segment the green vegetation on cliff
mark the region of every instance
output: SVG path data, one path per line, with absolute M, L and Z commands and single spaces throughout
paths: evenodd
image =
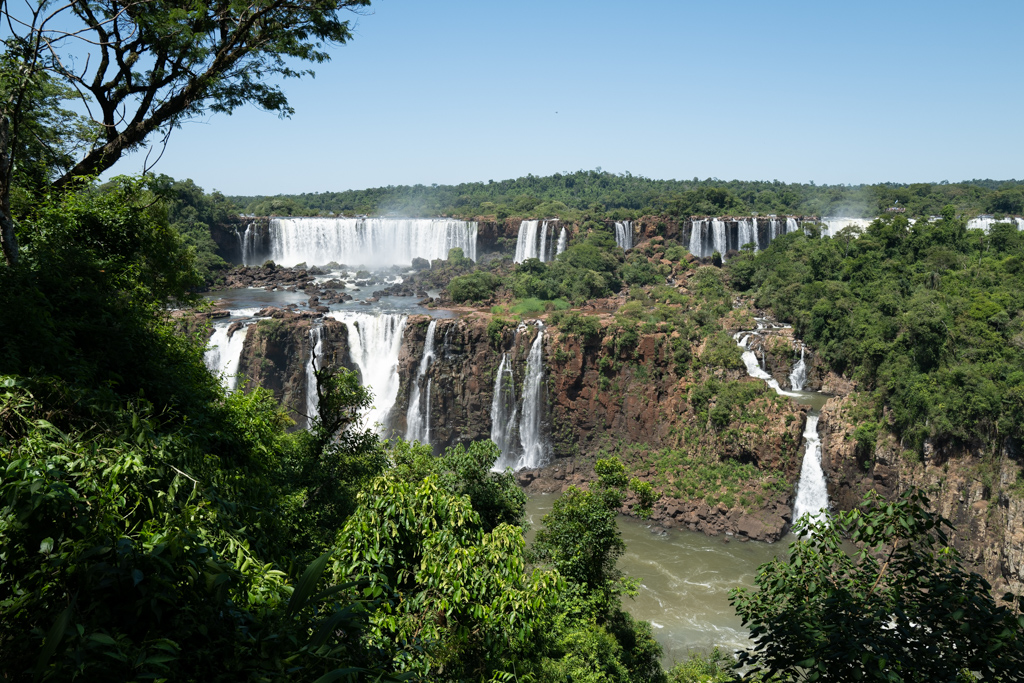
M 813 239 L 800 234 L 785 235 L 757 254 L 747 252 L 729 261 L 726 268 L 735 287 L 754 293 L 758 305 L 772 310 L 780 320 L 793 323 L 796 334 L 814 348 L 833 370 L 856 380 L 875 396 L 875 421 L 881 420 L 884 406 L 888 425 L 911 448 L 921 448 L 926 439 L 995 443 L 1006 437 L 1024 438 L 1024 235 L 1012 224 L 995 225 L 990 234 L 969 230 L 950 206 L 936 223 L 919 221 L 912 225 L 903 217 L 877 219 L 860 237 L 846 231 L 833 239 Z

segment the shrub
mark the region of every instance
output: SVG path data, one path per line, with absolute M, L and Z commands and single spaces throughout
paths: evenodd
M 477 272 L 453 278 L 448 285 L 448 292 L 451 299 L 456 302 L 481 301 L 489 298 L 501 283 L 500 279 L 492 273 L 484 272 Z

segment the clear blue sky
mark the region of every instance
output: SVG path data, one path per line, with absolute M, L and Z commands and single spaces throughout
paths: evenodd
M 601 0 L 374 0 L 372 14 L 359 18 L 354 41 L 333 50 L 333 62 L 318 67 L 316 80 L 288 81 L 285 89 L 297 114 L 286 120 L 253 108 L 188 124 L 174 134 L 157 171 L 230 194 L 268 194 L 347 190 L 393 184 L 454 183 L 597 168 L 656 178 L 712 177 L 825 183 L 898 182 L 1024 177 L 1024 37 L 1024 1 L 916 1 L 635 0 L 614 3 Z M 118 164 L 119 172 L 137 172 L 137 156 Z

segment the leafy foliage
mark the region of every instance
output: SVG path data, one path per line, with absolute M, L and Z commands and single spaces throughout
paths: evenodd
M 869 496 L 860 508 L 825 519 L 804 518 L 797 527 L 801 539 L 791 545 L 789 560 L 775 560 L 759 568 L 757 593 L 738 588 L 729 598 L 757 643 L 752 652 L 741 654 L 741 661 L 777 680 L 884 681 L 959 680 L 964 672 L 979 672 L 984 680 L 1018 680 L 1024 656 L 1023 620 L 1013 608 L 996 605 L 987 582 L 976 574 L 965 571 L 944 530 L 952 528 L 947 520 L 927 510 L 928 500 L 914 490 L 891 503 Z M 842 546 L 844 536 L 861 545 L 851 557 Z

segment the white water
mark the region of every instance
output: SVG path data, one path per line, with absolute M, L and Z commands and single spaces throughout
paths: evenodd
M 748 373 L 752 377 L 763 380 L 774 390 L 780 395 L 791 397 L 796 397 L 800 395 L 794 392 L 783 390 L 777 381 L 768 373 L 762 369 L 755 354 L 747 348 L 747 343 L 752 335 L 752 333 L 743 331 L 735 333 L 734 338 L 743 350 L 741 357 Z
M 430 396 L 430 378 L 427 382 L 426 401 L 421 403 L 421 386 L 424 378 L 435 358 L 435 344 L 436 320 L 431 320 L 428 326 L 423 355 L 412 388 L 407 414 L 407 423 L 406 440 L 412 441 L 414 440 L 424 444 L 430 444 L 430 424 L 429 420 Z
M 799 228 L 799 222 L 794 218 L 790 217 L 786 219 L 785 234 L 788 234 L 797 231 Z
M 361 418 L 360 427 L 364 429 L 374 429 L 382 435 L 387 435 L 388 418 L 397 398 L 400 382 L 398 371 L 398 361 L 407 315 L 355 313 L 335 311 L 327 315 L 344 323 L 347 327 L 350 358 L 359 370 L 362 384 L 373 392 L 373 404 Z
M 704 220 L 692 221 L 690 240 L 688 248 L 691 254 L 701 258 L 705 256 L 703 253 L 703 235 L 706 229 Z
M 624 221 L 622 222 L 615 222 L 615 236 L 617 245 L 627 251 L 633 247 L 633 231 L 631 221 Z
M 753 243 L 755 252 L 758 251 L 757 236 L 756 237 L 757 220 L 755 216 L 751 221 L 742 220 L 738 222 L 738 249 L 742 249 L 747 243 Z
M 204 361 L 210 372 L 219 377 L 222 385 L 229 392 L 234 391 L 238 383 L 238 367 L 247 331 L 247 325 L 237 330 L 229 338 L 228 331 L 233 322 L 226 322 L 215 325 L 213 334 L 208 343 L 207 349 L 204 354 Z
M 817 431 L 819 416 L 815 411 L 808 415 L 803 435 L 805 440 L 805 452 L 803 460 L 800 479 L 798 483 L 793 515 L 794 522 L 806 513 L 815 516 L 827 511 L 829 507 L 826 481 L 821 465 L 821 447 L 820 438 Z
M 815 410 L 808 414 L 804 433 L 805 449 L 800 478 L 798 482 L 793 517 L 794 523 L 803 513 L 810 512 L 813 516 L 828 509 L 827 483 L 821 465 L 821 444 L 817 429 L 819 415 Z M 792 397 L 802 397 L 800 392 L 782 390 L 777 381 L 761 368 L 754 353 L 747 348 L 748 340 L 756 333 L 740 331 L 733 336 L 743 350 L 742 359 L 750 376 L 766 381 L 768 385 L 780 395 Z M 801 390 L 806 377 L 802 346 L 801 361 L 798 365 L 802 367 L 804 376 L 800 383 Z M 797 388 L 792 375 L 796 372 L 795 367 L 789 379 Z M 758 322 L 758 329 L 762 329 L 762 324 Z
M 496 471 L 503 471 L 506 466 L 513 466 L 505 462 L 505 455 L 511 453 L 518 415 L 518 407 L 515 394 L 515 384 L 512 363 L 504 352 L 496 374 L 494 394 L 491 409 L 491 439 L 497 446 L 503 455 L 493 467 Z
M 824 217 L 821 221 L 824 226 L 822 231 L 822 235 L 832 237 L 842 230 L 848 227 L 853 228 L 859 232 L 865 230 L 873 221 L 873 219 L 865 218 L 833 217 Z
M 247 226 L 244 232 L 240 237 L 240 245 L 243 265 L 254 265 L 256 260 L 255 253 L 255 223 L 250 222 Z
M 320 218 L 275 218 L 270 221 L 268 258 L 281 265 L 292 266 L 302 262 L 308 265 L 324 265 L 331 262 L 372 267 L 412 264 L 413 258 L 446 259 L 450 248 L 461 248 L 467 258 L 476 260 L 477 223 L 451 219 Z
M 557 243 L 556 256 L 562 253 L 566 250 L 567 246 L 567 233 L 566 228 L 563 227 L 560 232 L 558 241 Z
M 318 398 L 315 372 L 320 366 L 316 363 L 316 359 L 320 358 L 322 353 L 322 327 L 310 327 L 310 343 L 311 353 L 306 366 L 306 394 L 307 428 L 311 426 L 314 419 L 319 416 L 318 407 Z
M 1024 230 L 1024 218 L 1012 217 L 1006 217 L 998 221 L 993 216 L 983 215 L 968 220 L 967 229 L 980 229 L 987 233 L 989 233 L 993 224 L 1000 223 L 1006 223 L 1015 224 L 1018 230 Z
M 542 467 L 547 461 L 547 448 L 542 437 L 543 397 L 543 348 L 544 326 L 540 321 L 536 321 L 537 335 L 529 350 L 521 404 L 516 402 L 512 364 L 507 354 L 503 354 L 497 374 L 491 412 L 492 425 L 491 438 L 501 451 L 501 456 L 491 469 L 503 472 L 508 466 L 514 470 Z M 521 323 L 517 331 L 517 336 L 527 330 L 526 323 Z
M 550 252 L 555 246 L 553 238 L 550 234 L 553 228 L 548 220 L 523 220 L 520 226 L 514 258 L 514 263 L 520 263 L 530 258 L 536 258 L 543 262 L 551 261 L 554 255 Z
M 536 324 L 538 334 L 531 347 L 528 358 L 523 400 L 522 415 L 519 431 L 523 454 L 515 469 L 526 468 L 538 468 L 546 462 L 545 449 L 541 435 L 541 420 L 543 409 L 542 401 L 543 365 L 543 348 L 544 326 L 539 320 Z
M 801 346 L 801 358 L 794 366 L 789 376 L 792 391 L 802 391 L 806 380 L 806 368 L 804 356 L 806 347 Z

